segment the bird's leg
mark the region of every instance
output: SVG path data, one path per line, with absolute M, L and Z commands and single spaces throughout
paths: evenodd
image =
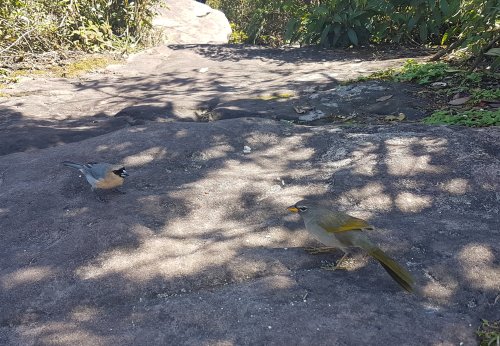
M 344 253 L 344 255 L 335 263 L 337 264 L 331 264 L 323 266 L 320 268 L 327 270 L 334 271 L 338 269 L 348 269 L 339 265 L 341 265 L 341 264 L 344 260 L 347 257 L 348 253 Z
M 305 247 L 304 250 L 310 254 L 316 255 L 314 254 L 320 254 L 332 252 L 340 249 L 333 247 Z
M 94 194 L 99 202 L 105 202 L 105 201 L 99 194 L 95 188 L 92 188 L 92 190 L 94 193 Z

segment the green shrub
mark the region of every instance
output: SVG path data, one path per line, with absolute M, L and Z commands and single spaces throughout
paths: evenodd
M 436 63 L 418 63 L 412 59 L 408 59 L 405 63 L 403 67 L 400 72 L 396 73 L 394 76 L 394 81 L 412 81 L 416 82 L 420 84 L 426 84 L 430 83 L 434 81 L 443 79 L 447 74 L 454 71 L 449 68 L 448 64 L 440 62 Z
M 487 110 L 471 110 L 463 111 L 441 110 L 435 112 L 430 116 L 424 119 L 424 123 L 429 124 L 442 124 L 461 125 L 475 127 L 497 126 L 500 125 L 500 110 L 491 111 Z
M 476 90 L 472 90 L 471 101 L 473 103 L 477 103 L 483 100 L 487 100 L 491 101 L 496 100 L 500 100 L 500 89 L 493 89 L 495 90 L 487 89 L 474 89 Z
M 0 52 L 14 53 L 29 52 L 34 53 L 62 49 L 79 49 L 89 51 L 100 51 L 138 44 L 145 40 L 151 27 L 151 21 L 154 14 L 153 8 L 160 0 L 28 0 L 3 0 L 0 4 Z
M 229 42 L 230 43 L 240 44 L 246 42 L 248 39 L 248 35 L 242 30 L 234 23 L 230 23 L 231 28 L 232 32 L 230 37 Z
M 460 53 L 459 57 L 465 61 L 474 56 L 483 59 L 485 52 L 493 68 L 500 66 L 500 52 L 496 51 L 500 34 L 498 23 L 500 7 L 497 0 L 336 0 L 283 0 L 275 1 L 253 0 L 209 0 L 208 4 L 223 11 L 231 22 L 246 34 L 248 43 L 278 43 L 320 44 L 325 47 L 343 47 L 371 42 L 380 43 L 427 44 L 445 45 L 454 44 L 450 52 L 454 50 Z
M 208 0 L 207 4 L 224 12 L 229 21 L 237 28 L 239 32 L 238 37 L 244 39 L 244 43 L 280 45 L 284 43 L 284 34 L 287 23 L 298 13 L 302 13 L 306 6 L 303 1 L 293 0 L 279 0 L 275 1 L 259 0 Z
M 479 328 L 477 329 L 476 334 L 479 339 L 479 346 L 496 346 L 500 345 L 500 320 L 494 321 L 489 321 L 482 318 L 482 322 Z
M 356 45 L 367 43 L 370 37 L 370 33 L 367 24 L 371 22 L 371 19 L 376 13 L 373 7 L 364 1 L 354 0 L 348 1 L 330 1 L 313 8 L 305 13 L 299 18 L 294 18 L 288 23 L 285 35 L 285 40 L 291 42 L 297 41 L 303 44 L 312 44 L 317 43 L 324 47 L 346 47 L 350 45 Z

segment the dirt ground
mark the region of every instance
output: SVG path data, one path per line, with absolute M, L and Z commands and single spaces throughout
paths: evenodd
M 0 101 L 0 345 L 23 345 L 475 345 L 475 332 L 482 319 L 500 319 L 500 131 L 496 127 L 477 129 L 419 124 L 437 99 L 414 85 L 370 81 L 346 85 L 342 83 L 378 70 L 401 65 L 407 57 L 424 58 L 420 52 L 388 50 L 329 51 L 311 48 L 276 49 L 212 44 L 179 44 L 157 47 L 130 57 L 126 62 L 76 79 L 28 78 L 11 87 Z M 405 293 L 376 262 L 357 250 L 351 254 L 346 271 L 324 271 L 321 266 L 335 261 L 341 254 L 309 255 L 302 247 L 316 245 L 296 216 L 288 213 L 285 208 L 306 196 L 366 219 L 377 227 L 370 237 L 414 275 L 418 289 L 416 294 Z M 126 193 L 104 192 L 105 203 L 97 200 L 83 177 L 59 163 L 65 160 L 122 163 L 130 174 L 123 188 Z M 406 115 L 402 121 L 388 121 L 388 116 Z

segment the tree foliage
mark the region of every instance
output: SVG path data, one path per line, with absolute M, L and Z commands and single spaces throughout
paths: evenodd
M 0 5 L 0 52 L 11 55 L 16 52 L 30 52 L 34 53 L 62 49 L 79 49 L 89 51 L 95 51 L 110 50 L 137 43 L 145 39 L 151 26 L 151 19 L 154 14 L 153 7 L 160 0 L 1 0 Z
M 223 10 L 236 27 L 248 34 L 248 42 L 282 43 L 317 44 L 326 47 L 344 47 L 369 43 L 392 43 L 448 45 L 453 47 L 444 53 L 468 48 L 463 52 L 466 57 L 473 55 L 480 58 L 485 54 L 492 56 L 498 60 L 497 50 L 500 33 L 500 22 L 499 18 L 500 4 L 497 0 L 313 0 L 289 0 L 273 1 L 251 0 L 208 0 L 209 4 Z

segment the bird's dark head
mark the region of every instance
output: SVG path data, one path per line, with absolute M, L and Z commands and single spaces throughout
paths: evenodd
M 287 208 L 287 210 L 291 212 L 296 213 L 302 214 L 307 213 L 311 204 L 307 201 L 306 200 L 302 200 Z
M 113 173 L 123 178 L 128 177 L 126 176 L 130 176 L 129 175 L 125 169 L 126 168 L 122 167 L 116 170 L 113 170 Z

